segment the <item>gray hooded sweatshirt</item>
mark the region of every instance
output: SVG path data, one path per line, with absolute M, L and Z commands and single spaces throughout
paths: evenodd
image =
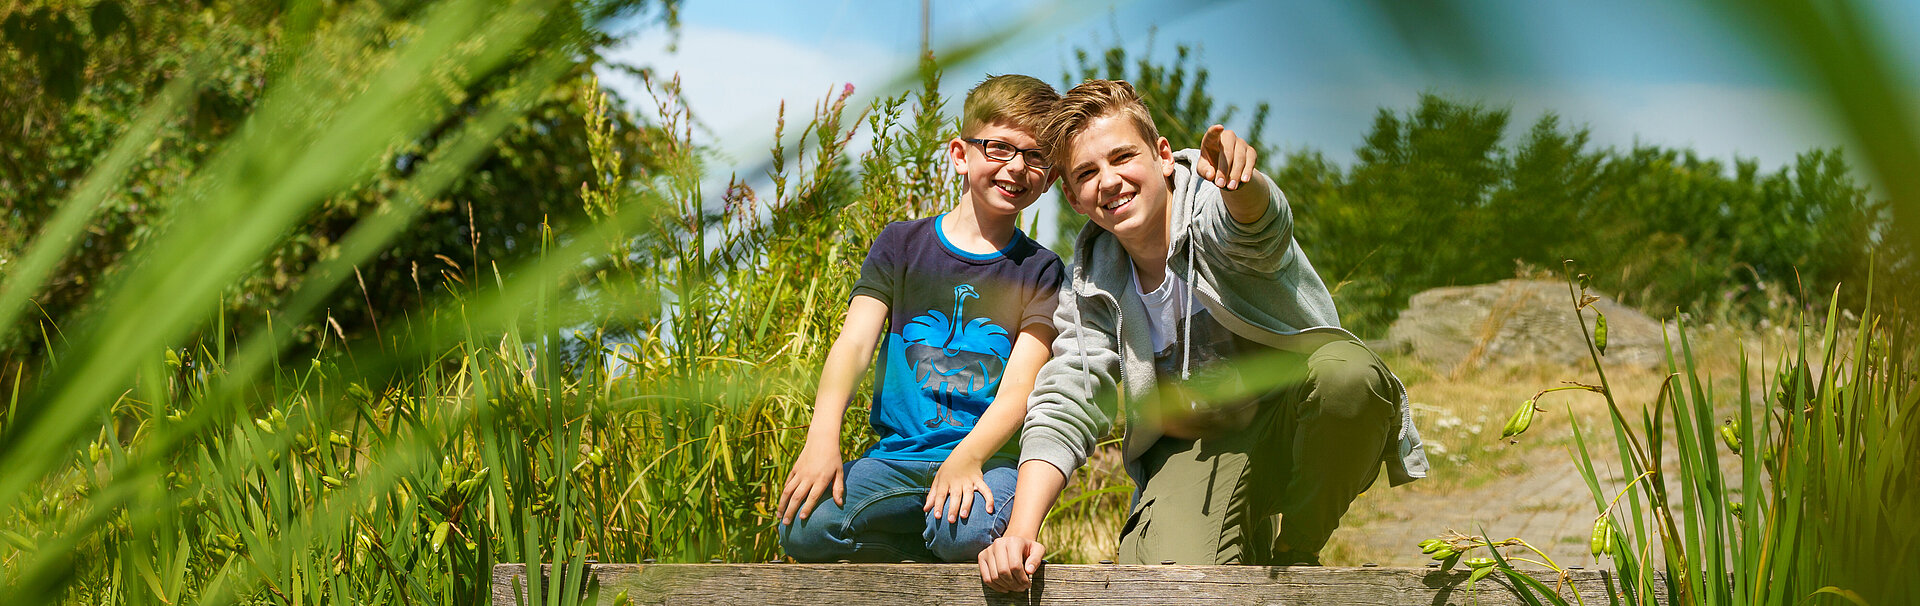
M 1136 404 L 1147 400 L 1156 385 L 1148 312 L 1140 296 L 1130 296 L 1132 263 L 1116 236 L 1089 222 L 1077 237 L 1070 281 L 1063 289 L 1054 316 L 1053 356 L 1042 369 L 1032 392 L 1021 438 L 1021 461 L 1044 460 L 1068 476 L 1086 462 L 1097 440 L 1109 433 L 1116 408 L 1128 411 L 1128 429 L 1122 446 L 1127 468 L 1137 485 L 1145 484 L 1138 458 L 1164 433 L 1156 420 L 1144 417 Z M 1217 322 L 1240 337 L 1280 349 L 1308 353 L 1329 342 L 1358 339 L 1340 326 L 1331 296 L 1293 237 L 1293 216 L 1283 193 L 1263 174 L 1247 185 L 1271 190 L 1272 204 L 1257 222 L 1241 225 L 1230 216 L 1217 186 L 1194 175 L 1198 150 L 1176 151 L 1168 211 L 1172 215 L 1168 268 L 1190 285 L 1192 300 L 1205 306 Z M 1402 383 L 1389 374 L 1398 406 L 1397 445 L 1381 455 L 1388 463 L 1389 483 L 1397 486 L 1426 476 L 1428 464 Z

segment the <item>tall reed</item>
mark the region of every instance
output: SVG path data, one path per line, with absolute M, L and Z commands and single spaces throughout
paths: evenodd
M 476 99 L 448 95 L 501 68 L 543 26 L 543 0 L 499 4 L 459 0 L 427 6 L 417 22 L 396 23 L 369 6 L 318 36 L 290 71 L 310 77 L 272 90 L 243 129 L 172 200 L 173 213 L 138 265 L 102 288 L 98 314 L 48 332 L 48 357 L 12 368 L 0 429 L 0 590 L 18 601 L 102 604 L 253 603 L 469 604 L 483 602 L 494 563 L 555 563 L 552 585 L 580 583 L 586 561 L 763 561 L 778 555 L 769 505 L 803 441 L 817 366 L 840 319 L 866 247 L 888 221 L 928 216 L 952 203 L 955 185 L 937 151 L 953 131 L 931 62 L 913 91 L 857 105 L 850 86 L 831 91 L 793 135 L 782 112 L 764 175 L 731 179 L 722 193 L 706 191 L 712 153 L 694 142 L 694 120 L 672 80 L 647 83 L 661 110 L 648 125 L 645 172 L 624 175 L 599 84 L 581 81 L 595 176 L 581 188 L 580 228 L 566 234 L 543 228 L 525 256 L 467 268 L 445 260 L 448 279 L 426 307 L 382 323 L 387 340 L 349 340 L 319 305 L 482 154 L 494 138 L 565 70 L 558 52 L 511 70 L 504 86 Z M 384 211 L 363 219 L 274 315 L 234 318 L 221 312 L 232 278 L 262 256 L 287 226 L 328 196 L 352 187 L 398 145 L 451 118 L 452 123 Z M 0 326 L 9 327 L 127 164 L 181 108 L 182 83 L 161 96 L 10 270 L 0 293 Z M 324 327 L 315 349 L 294 359 L 287 348 L 295 325 Z M 572 603 L 574 591 L 545 591 L 531 578 L 531 603 Z M 847 425 L 850 454 L 872 439 L 857 418 Z M 864 135 L 871 148 L 856 155 L 851 142 Z
M 1607 380 L 1605 318 L 1591 307 L 1581 280 L 1569 279 L 1571 304 L 1588 346 L 1600 393 L 1605 395 L 1620 478 L 1602 478 L 1595 468 L 1597 453 L 1574 418 L 1575 462 L 1597 505 L 1593 535 L 1594 556 L 1610 558 L 1621 580 L 1618 596 L 1628 604 L 1649 604 L 1660 594 L 1677 604 L 1799 604 L 1811 601 L 1892 604 L 1920 594 L 1920 579 L 1900 572 L 1920 565 L 1920 393 L 1910 366 L 1914 352 L 1898 340 L 1899 331 L 1871 308 L 1851 327 L 1842 322 L 1837 291 L 1822 324 L 1803 319 L 1795 341 L 1757 387 L 1749 380 L 1744 352 L 1732 394 L 1722 390 L 1696 365 L 1684 318 L 1675 322 L 1668 341 L 1668 376 L 1653 403 L 1636 411 L 1621 408 Z M 1511 575 L 1517 590 L 1529 599 L 1564 604 L 1563 598 Z M 1524 431 L 1535 401 L 1522 404 L 1511 432 Z

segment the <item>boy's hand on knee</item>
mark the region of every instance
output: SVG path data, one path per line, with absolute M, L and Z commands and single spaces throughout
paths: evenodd
M 994 513 L 994 495 L 986 483 L 979 465 L 953 461 L 951 458 L 940 466 L 931 485 L 923 511 L 930 512 L 938 508 L 950 524 L 969 517 L 975 493 L 980 493 L 984 499 L 987 513 Z
M 835 505 L 844 505 L 844 470 L 837 444 L 826 446 L 810 443 L 801 451 L 779 498 L 776 515 L 783 525 L 790 524 L 797 518 L 803 520 L 809 516 L 825 492 L 830 489 Z
M 984 584 L 997 592 L 1015 592 L 1027 590 L 1031 585 L 1031 579 L 1043 562 L 1045 546 L 1037 542 L 1018 536 L 1003 536 L 978 555 L 978 562 Z

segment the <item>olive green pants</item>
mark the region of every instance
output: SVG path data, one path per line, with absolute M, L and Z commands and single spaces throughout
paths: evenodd
M 1259 396 L 1253 422 L 1245 429 L 1210 438 L 1191 439 L 1162 438 L 1140 458 L 1145 481 L 1122 533 L 1117 559 L 1122 563 L 1235 564 L 1267 565 L 1313 563 L 1354 498 L 1374 482 L 1398 423 L 1397 399 L 1391 399 L 1390 376 L 1380 359 L 1358 342 L 1338 342 L 1323 346 L 1309 356 L 1291 355 L 1306 371 Z

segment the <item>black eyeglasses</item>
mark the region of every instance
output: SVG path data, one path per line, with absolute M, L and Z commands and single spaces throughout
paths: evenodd
M 1027 166 L 1043 170 L 1049 168 L 1050 164 L 1042 149 L 1022 149 L 1006 142 L 994 139 L 969 138 L 963 140 L 983 147 L 985 157 L 996 162 L 1009 162 L 1016 156 L 1022 157 Z

